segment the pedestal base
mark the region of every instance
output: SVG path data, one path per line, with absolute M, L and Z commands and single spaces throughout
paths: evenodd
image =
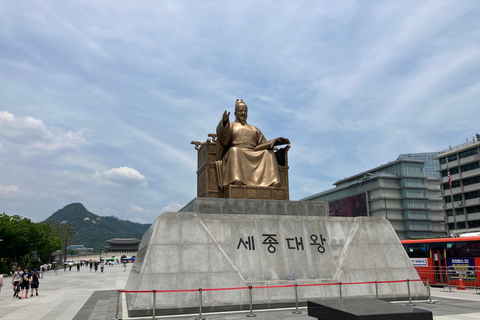
M 224 189 L 222 194 L 223 198 L 244 199 L 251 199 L 274 200 L 289 200 L 288 189 L 284 187 L 255 187 L 243 186 L 229 185 Z

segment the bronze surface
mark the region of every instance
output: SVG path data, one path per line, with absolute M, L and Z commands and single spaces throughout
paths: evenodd
M 290 147 L 288 139 L 278 138 L 267 141 L 261 131 L 256 127 L 247 123 L 248 108 L 243 100 L 237 100 L 235 107 L 235 121 L 231 123 L 229 118 L 230 112 L 225 111 L 217 127 L 216 134 L 208 134 L 209 139 L 205 142 L 192 141 L 198 151 L 197 192 L 197 197 L 212 197 L 284 200 L 289 200 L 288 181 L 288 160 L 287 153 Z M 274 146 L 289 144 L 285 147 L 278 149 Z

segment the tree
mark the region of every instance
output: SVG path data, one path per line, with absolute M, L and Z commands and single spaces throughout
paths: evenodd
M 75 233 L 74 229 L 73 228 L 73 224 L 58 224 L 51 221 L 47 221 L 46 225 L 51 227 L 54 235 L 60 239 L 61 246 L 63 258 L 64 262 L 67 256 L 67 249 L 70 244 L 72 244 Z
M 0 272 L 9 272 L 13 261 L 21 265 L 26 265 L 30 260 L 32 253 L 36 252 L 42 261 L 47 261 L 51 253 L 61 248 L 60 239 L 53 234 L 50 226 L 43 225 L 33 222 L 29 219 L 17 215 L 9 216 L 4 213 L 0 215 L 0 237 L 3 241 L 0 242 Z

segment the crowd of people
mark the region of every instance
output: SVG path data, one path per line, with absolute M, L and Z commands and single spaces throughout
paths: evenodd
M 50 265 L 42 265 L 39 271 L 36 267 L 32 272 L 27 266 L 22 270 L 21 266 L 18 266 L 16 270 L 13 274 L 11 283 L 13 287 L 13 297 L 20 299 L 27 299 L 30 291 L 30 297 L 39 296 L 39 289 L 40 279 L 43 279 L 44 272 L 48 270 L 53 270 L 57 276 L 58 274 L 58 264 L 54 263 Z M 103 261 L 83 261 L 76 264 L 77 272 L 79 272 L 81 267 L 85 266 L 90 268 L 91 273 L 93 269 L 96 273 L 100 267 L 102 273 L 104 272 L 105 264 Z M 70 271 L 71 271 L 74 262 L 64 262 L 64 272 L 68 266 Z M 4 278 L 0 273 L 0 292 L 3 288 L 4 284 Z M 126 270 L 126 263 L 123 263 L 122 269 L 125 273 Z M 114 262 L 107 262 L 108 266 L 112 267 Z
M 13 297 L 17 297 L 18 299 L 22 299 L 24 292 L 25 294 L 24 299 L 28 298 L 29 290 L 31 290 L 30 298 L 34 296 L 34 288 L 35 290 L 35 295 L 38 296 L 39 280 L 41 276 L 36 267 L 31 273 L 28 267 L 25 267 L 24 272 L 19 265 L 14 273 L 12 279 L 13 290 L 14 292 Z

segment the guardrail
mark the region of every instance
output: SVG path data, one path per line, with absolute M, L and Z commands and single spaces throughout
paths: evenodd
M 414 266 L 417 272 L 421 278 L 431 278 L 434 282 L 430 283 L 436 286 L 443 286 L 445 292 L 446 287 L 450 293 L 451 291 L 451 287 L 457 286 L 460 281 L 460 278 L 462 278 L 462 282 L 464 287 L 475 289 L 475 293 L 478 294 L 478 288 L 479 280 L 478 276 L 476 276 L 480 274 L 480 267 L 476 266 L 472 266 L 464 267 L 461 270 L 458 266 L 454 267 L 450 266 L 446 267 L 444 266 L 440 267 L 434 266 Z
M 245 317 L 253 317 L 257 316 L 253 312 L 253 290 L 260 289 L 289 288 L 294 288 L 295 310 L 291 313 L 296 314 L 301 314 L 298 304 L 298 290 L 302 287 L 325 286 L 338 286 L 338 290 L 339 298 L 342 299 L 342 286 L 351 285 L 359 285 L 372 284 L 375 288 L 375 298 L 379 300 L 379 284 L 398 283 L 406 283 L 409 302 L 407 305 L 413 305 L 410 287 L 410 282 L 422 282 L 426 283 L 429 300 L 430 303 L 434 303 L 431 298 L 429 279 L 413 279 L 397 280 L 375 281 L 353 282 L 338 282 L 314 284 L 295 284 L 271 286 L 252 286 L 223 288 L 209 288 L 189 289 L 167 290 L 142 290 L 138 291 L 128 290 L 117 290 L 117 297 L 116 316 L 111 320 L 118 320 L 120 297 L 122 293 L 153 293 L 152 314 L 152 319 L 156 319 L 156 293 L 199 292 L 199 308 L 197 320 L 205 320 L 202 316 L 202 308 L 203 301 L 202 296 L 203 292 L 214 291 L 239 290 L 249 290 L 249 312 Z

